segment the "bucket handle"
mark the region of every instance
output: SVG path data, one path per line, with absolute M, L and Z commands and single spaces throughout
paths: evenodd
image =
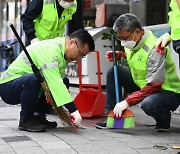
M 78 61 L 78 69 L 79 83 L 79 88 L 81 92 L 83 89 L 83 87 L 96 88 L 98 88 L 98 90 L 101 94 L 102 90 L 101 83 L 101 78 L 100 63 L 100 55 L 98 50 L 93 50 L 95 51 L 91 51 L 96 53 L 97 69 L 98 81 L 98 84 L 83 84 L 82 81 L 82 61 L 80 58 Z

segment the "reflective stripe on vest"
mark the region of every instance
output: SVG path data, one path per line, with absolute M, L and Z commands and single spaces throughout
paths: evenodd
M 141 47 L 148 53 L 150 52 L 150 48 L 145 44 Z
M 1 76 L 0 80 L 2 80 L 6 78 L 14 75 L 14 73 L 6 72 L 4 72 Z
M 54 0 L 45 0 L 44 3 L 45 4 L 53 4 L 54 2 Z
M 43 71 L 50 68 L 57 68 L 58 70 L 58 64 L 56 63 L 53 63 L 49 64 L 45 64 L 39 69 L 42 71 Z
M 20 56 L 25 63 L 29 66 L 31 66 L 31 64 L 28 59 L 26 55 L 25 54 L 25 53 L 21 54 Z

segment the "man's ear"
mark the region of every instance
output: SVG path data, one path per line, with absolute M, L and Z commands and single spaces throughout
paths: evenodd
M 69 39 L 67 43 L 67 47 L 70 48 L 74 41 L 72 40 L 74 39 Z
M 70 45 L 73 44 L 75 40 L 74 39 L 70 39 L 69 41 Z
M 137 33 L 141 33 L 145 30 L 138 28 L 137 28 L 136 31 Z

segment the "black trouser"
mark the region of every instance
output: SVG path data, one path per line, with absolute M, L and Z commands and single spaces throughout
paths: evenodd
M 13 105 L 20 104 L 21 104 L 20 119 L 24 120 L 32 118 L 34 116 L 34 112 L 37 112 L 41 114 L 45 114 L 51 107 L 46 101 L 46 99 L 44 93 L 39 97 L 39 93 L 41 88 L 41 86 L 37 80 L 37 79 L 34 74 L 26 74 L 16 79 L 3 84 L 0 84 L 0 95 L 2 99 L 5 103 Z M 77 109 L 72 107 L 75 104 L 71 103 L 68 103 L 70 104 L 65 105 L 68 109 L 68 110 L 72 108 L 74 109 L 71 111 L 73 112 Z M 69 86 L 69 82 L 65 80 L 65 84 L 67 84 L 67 88 Z
M 135 84 L 133 80 L 129 69 L 125 67 L 119 66 L 117 67 L 118 71 L 118 75 L 119 89 L 119 93 L 120 99 L 119 99 L 121 102 L 122 90 L 122 86 L 126 92 L 130 94 L 135 91 L 140 90 L 140 88 Z M 113 109 L 116 104 L 115 86 L 114 73 L 114 69 L 113 67 L 109 69 L 107 73 L 106 84 L 106 112 L 107 112 Z

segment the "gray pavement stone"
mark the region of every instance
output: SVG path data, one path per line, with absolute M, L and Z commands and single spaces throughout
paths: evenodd
M 80 153 L 81 152 L 94 152 L 95 153 L 99 151 L 102 151 L 102 148 L 98 145 L 94 144 L 90 142 L 87 144 L 86 143 L 84 144 L 82 143 L 78 145 L 76 144 L 77 145 L 72 145 L 73 149 L 77 149 L 75 150 Z
M 4 145 L 4 144 L 0 146 L 0 153 L 4 153 L 8 152 L 6 153 L 11 152 L 9 153 L 14 152 L 12 148 L 8 145 Z
M 46 152 L 43 148 L 39 147 L 16 147 L 14 148 L 13 148 L 16 154 L 46 154 Z
M 49 154 L 80 154 L 78 152 L 73 149 L 52 149 L 50 150 L 46 150 L 46 153 Z
M 110 152 L 104 151 L 98 151 L 98 154 L 112 154 Z M 79 152 L 79 154 L 96 154 L 93 152 Z
M 0 127 L 0 136 L 6 133 L 17 133 L 17 131 L 12 129 L 12 128 L 6 126 L 0 122 L 3 126 Z
M 52 141 L 50 142 L 41 142 L 37 143 L 45 150 L 56 149 L 70 149 L 71 148 L 66 142 L 62 141 L 58 141 L 56 142 Z
M 143 149 L 148 149 L 153 147 L 155 145 L 153 143 L 141 140 L 142 141 L 135 142 L 131 142 L 128 144 L 131 148 L 136 149 L 140 149 L 138 148 Z
M 169 143 L 170 144 L 175 143 L 177 142 L 167 139 L 166 139 L 162 137 L 146 136 L 145 135 L 144 140 L 152 143 L 157 144 Z M 178 136 L 177 135 L 177 137 L 178 137 Z M 180 137 L 180 136 L 179 135 L 179 137 Z
M 9 137 L 2 137 L 2 139 L 6 142 L 16 142 L 23 141 L 27 141 L 31 140 L 29 137 L 25 136 L 13 136 Z
M 4 140 L 0 139 L 0 147 L 2 145 L 6 145 L 7 144 Z
M 169 151 L 165 150 L 151 149 L 136 149 L 139 153 L 144 154 L 177 154 L 178 151 Z
M 56 142 L 57 142 L 61 140 L 61 139 L 57 137 L 52 134 L 48 134 L 43 136 L 38 136 L 38 133 L 36 137 L 32 137 L 34 141 L 38 142 L 36 143 L 45 142 L 53 142 L 51 141 Z
M 24 141 L 20 142 L 11 142 L 7 143 L 13 148 L 18 147 L 24 147 L 22 148 L 29 147 L 35 147 L 39 146 L 36 142 L 32 141 Z
M 22 136 L 21 132 L 15 131 L 14 132 L 10 131 L 9 130 L 9 134 L 8 132 L 6 133 L 0 134 L 0 138 L 5 137 L 9 137 L 18 136 Z
M 121 147 L 119 146 L 123 147 L 125 144 L 122 143 L 115 139 L 111 138 L 111 139 L 104 141 L 105 140 L 95 141 L 91 141 L 92 144 L 94 144 L 98 145 L 102 147 L 115 147 L 116 146 Z
M 103 147 L 103 149 L 111 154 L 138 154 L 138 152 L 130 147 L 129 148 L 126 144 L 126 147 L 125 145 L 123 146 L 117 146 L 107 147 Z

